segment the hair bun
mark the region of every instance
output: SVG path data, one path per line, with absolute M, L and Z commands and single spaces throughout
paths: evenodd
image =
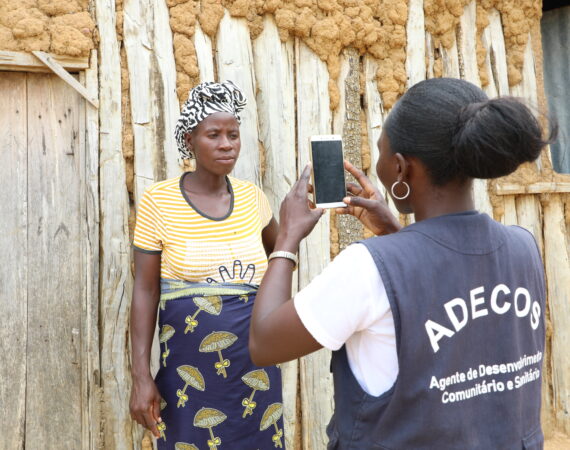
M 521 163 L 533 161 L 538 158 L 542 149 L 548 142 L 543 139 L 541 127 L 537 119 L 527 106 L 512 97 L 503 97 L 470 104 L 462 108 L 459 112 L 455 129 L 452 136 L 452 155 L 458 171 L 468 177 L 488 179 L 507 175 L 515 171 Z

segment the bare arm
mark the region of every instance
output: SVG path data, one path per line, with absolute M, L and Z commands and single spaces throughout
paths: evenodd
M 157 308 L 160 295 L 160 274 L 161 254 L 149 254 L 134 250 L 135 276 L 131 308 L 130 326 L 132 354 L 132 387 L 130 403 L 131 417 L 159 438 L 159 433 L 156 425 L 160 420 L 160 396 L 150 372 L 150 356 L 157 316 Z
M 304 327 L 298 315 L 291 298 L 291 284 L 294 265 L 291 261 L 283 258 L 271 259 L 256 297 L 250 327 L 249 347 L 252 360 L 256 365 L 268 365 L 288 361 L 318 350 L 321 346 Z M 311 209 L 307 200 L 310 166 L 306 167 L 302 175 L 282 204 L 280 214 L 280 225 L 274 249 L 296 253 L 300 242 L 314 227 L 323 213 L 322 209 Z
M 301 322 L 291 298 L 291 287 L 293 263 L 287 259 L 279 258 L 271 261 L 262 282 L 255 301 L 250 329 L 249 349 L 253 362 L 258 365 L 269 365 L 295 359 L 322 348 Z M 274 249 L 296 253 L 301 240 L 309 234 L 322 214 L 323 210 L 311 208 L 307 199 L 308 193 L 311 189 L 309 182 L 310 166 L 307 166 L 299 180 L 293 187 L 281 205 L 279 230 Z M 349 207 L 336 210 L 341 213 L 354 215 L 377 235 L 397 232 L 402 227 L 393 215 L 379 192 L 364 174 L 346 161 L 345 168 L 354 175 L 359 184 L 349 185 L 349 191 L 355 196 L 345 199 Z
M 262 239 L 265 251 L 268 256 L 275 248 L 275 244 L 279 229 L 279 225 L 273 216 L 272 218 L 266 227 L 262 231 Z

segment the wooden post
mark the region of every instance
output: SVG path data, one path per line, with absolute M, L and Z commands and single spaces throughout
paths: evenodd
M 569 207 L 568 195 L 564 206 L 560 195 L 543 196 L 544 228 L 544 259 L 546 267 L 549 317 L 551 321 L 552 331 L 549 335 L 551 350 L 549 357 L 545 362 L 548 367 L 547 373 L 552 376 L 543 381 L 548 388 L 543 390 L 543 395 L 547 396 L 546 404 L 550 409 L 544 412 L 554 420 L 555 429 L 570 434 L 570 363 L 568 356 L 568 343 L 570 339 L 570 262 L 569 253 L 570 245 L 568 216 L 564 214 L 564 209 Z M 552 423 L 545 431 L 552 435 Z
M 82 343 L 82 365 L 86 374 L 84 380 L 88 384 L 81 389 L 87 397 L 83 399 L 85 406 L 82 421 L 82 448 L 93 450 L 101 448 L 101 394 L 99 335 L 99 228 L 100 220 L 99 197 L 99 111 L 93 108 L 86 108 L 85 125 L 85 157 L 83 183 L 85 228 L 84 232 L 86 236 L 84 263 L 85 301 L 86 301 L 82 334 L 85 338 Z M 96 50 L 92 50 L 89 67 L 82 75 L 84 85 L 91 96 L 98 99 L 98 56 Z
M 241 113 L 241 123 L 240 127 L 241 145 L 240 156 L 233 171 L 233 176 L 249 181 L 261 186 L 260 162 L 260 147 L 258 133 L 258 122 L 257 109 L 255 97 L 256 87 L 252 49 L 249 31 L 246 20 L 231 18 L 226 10 L 219 27 L 217 41 L 217 47 L 218 57 L 217 61 L 219 81 L 231 80 L 241 89 L 248 100 L 248 104 Z
M 200 74 L 200 82 L 211 81 L 219 81 L 215 79 L 215 74 L 213 57 L 214 53 L 212 47 L 211 39 L 202 30 L 198 21 L 195 23 L 194 43 Z
M 155 92 L 155 128 L 157 151 L 162 157 L 164 164 L 163 172 L 166 178 L 171 178 L 180 174 L 181 168 L 178 159 L 177 145 L 174 136 L 174 131 L 180 110 L 176 89 L 176 68 L 173 50 L 173 40 L 169 22 L 169 13 L 167 3 L 161 0 L 152 0 L 151 5 L 153 12 L 153 51 L 152 55 L 153 73 L 151 80 L 151 92 Z
M 4 360 L 0 366 L 0 381 L 0 422 L 10 425 L 3 432 L 0 449 L 7 450 L 24 448 L 26 425 L 26 395 L 28 298 L 27 294 L 28 274 L 28 245 L 27 234 L 28 220 L 27 216 L 28 204 L 27 194 L 28 174 L 27 143 L 27 106 L 26 75 L 16 72 L 3 74 L 0 78 L 0 91 L 4 97 L 0 105 L 0 116 L 5 132 L 0 134 L 0 153 L 3 162 L 0 166 L 0 204 L 10 208 L 10 214 L 4 214 L 0 224 L 0 248 L 12 250 L 2 254 L 2 266 L 13 273 L 9 276 L 3 276 L 0 288 L 3 314 L 3 325 L 0 329 L 0 350 Z
M 292 40 L 285 43 L 280 42 L 278 31 L 273 18 L 267 15 L 264 19 L 264 29 L 253 43 L 253 52 L 257 90 L 256 98 L 258 111 L 260 140 L 265 150 L 264 167 L 260 170 L 263 174 L 262 183 L 275 217 L 279 217 L 280 204 L 297 178 L 296 163 L 294 73 L 294 50 Z M 286 448 L 300 448 L 300 425 L 298 421 L 300 417 L 299 405 L 297 404 L 298 384 L 298 361 L 296 360 L 282 365 L 285 438 Z M 293 287 L 296 292 L 298 271 L 294 271 Z
M 358 168 L 362 168 L 361 149 L 361 129 L 360 75 L 360 59 L 358 53 L 355 49 L 345 49 L 341 56 L 341 69 L 338 84 L 340 95 L 340 101 L 333 117 L 333 133 L 342 135 L 344 158 Z M 353 242 L 363 238 L 364 227 L 357 219 L 349 215 L 331 215 L 331 219 L 336 218 L 336 226 L 338 238 L 338 245 L 337 252 L 341 251 Z M 349 174 L 345 174 L 346 182 L 354 182 L 354 178 Z
M 299 173 L 309 161 L 309 139 L 312 134 L 331 134 L 331 119 L 329 103 L 328 84 L 329 77 L 326 66 L 305 44 L 296 39 L 295 46 L 297 98 L 297 129 L 298 163 Z M 327 442 L 325 428 L 332 414 L 333 408 L 333 399 L 332 379 L 329 369 L 330 351 L 324 349 L 302 358 L 300 362 L 302 428 L 302 445 L 303 449 L 315 450 L 324 448 Z M 329 228 L 329 217 L 327 212 L 322 218 L 310 235 L 301 242 L 299 253 L 299 289 L 305 286 L 328 264 L 330 257 Z
M 100 34 L 100 61 L 99 66 L 100 82 L 100 208 L 101 212 L 100 235 L 101 258 L 100 267 L 100 319 L 102 404 L 104 425 L 103 434 L 103 447 L 113 449 L 131 449 L 134 442 L 139 442 L 141 434 L 138 427 L 133 426 L 128 409 L 130 390 L 128 327 L 129 307 L 132 289 L 132 281 L 128 224 L 129 203 L 126 185 L 125 165 L 122 152 L 121 77 L 119 48 L 116 32 L 115 5 L 114 0 L 96 0 L 97 23 Z
M 406 69 L 408 76 L 408 88 L 425 79 L 426 77 L 426 50 L 425 27 L 423 4 L 423 0 L 410 0 L 408 6 L 407 36 L 406 59 Z
M 71 447 L 81 448 L 82 400 L 85 396 L 82 379 L 86 375 L 82 366 L 81 346 L 85 301 L 84 244 L 85 236 L 82 215 L 83 196 L 80 190 L 82 182 L 84 157 L 82 144 L 84 128 L 83 99 L 61 79 L 52 74 L 27 74 L 28 118 L 27 159 L 31 162 L 28 166 L 28 229 L 27 242 L 29 254 L 27 268 L 34 276 L 28 278 L 27 293 L 29 304 L 27 319 L 26 419 L 25 446 L 29 448 L 57 448 L 62 441 Z M 49 417 L 50 426 L 45 425 Z

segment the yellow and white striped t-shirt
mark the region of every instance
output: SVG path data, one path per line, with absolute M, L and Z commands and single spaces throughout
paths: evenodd
M 222 218 L 210 218 L 193 207 L 182 188 L 183 175 L 157 183 L 146 190 L 139 203 L 134 238 L 135 249 L 145 252 L 161 253 L 161 277 L 196 282 L 226 282 L 259 284 L 267 267 L 267 260 L 261 237 L 262 230 L 271 220 L 272 214 L 268 200 L 262 191 L 252 183 L 228 177 L 228 185 L 232 198 L 228 214 Z

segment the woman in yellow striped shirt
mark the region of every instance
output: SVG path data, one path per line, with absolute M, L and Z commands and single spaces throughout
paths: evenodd
M 130 404 L 132 417 L 156 436 L 159 449 L 193 448 L 191 444 L 201 448 L 263 449 L 283 446 L 281 379 L 279 368 L 258 368 L 251 362 L 247 346 L 251 312 L 258 285 L 267 267 L 267 256 L 273 248 L 278 227 L 265 196 L 256 185 L 229 176 L 240 153 L 239 113 L 247 103 L 242 93 L 230 80 L 223 83 L 203 83 L 193 89 L 182 111 L 176 130 L 176 137 L 182 158 L 195 157 L 196 170 L 153 185 L 144 193 L 138 208 L 134 242 L 135 278 L 131 311 L 132 367 L 133 385 Z M 150 373 L 150 352 L 158 308 L 161 354 L 159 371 L 154 381 Z

